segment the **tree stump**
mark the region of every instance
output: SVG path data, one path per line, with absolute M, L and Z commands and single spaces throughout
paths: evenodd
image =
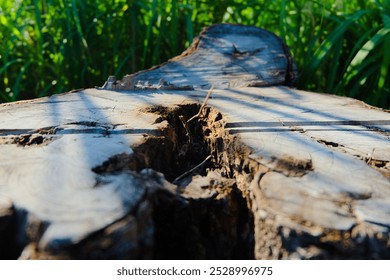
M 7 259 L 326 259 L 390 259 L 390 144 L 390 115 L 387 111 L 372 107 L 354 99 L 297 90 L 291 87 L 296 77 L 296 69 L 288 49 L 277 36 L 256 27 L 224 24 L 207 27 L 183 54 L 151 69 L 126 76 L 121 80 L 110 79 L 103 88 L 87 89 L 43 98 L 0 105 L 0 258 Z

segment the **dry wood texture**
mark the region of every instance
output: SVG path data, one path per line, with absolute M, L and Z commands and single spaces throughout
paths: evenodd
M 214 25 L 205 29 L 194 41 L 188 50 L 164 64 L 151 69 L 127 76 L 113 85 L 114 89 L 142 89 L 155 86 L 170 89 L 189 89 L 210 88 L 211 84 L 219 88 L 231 88 L 247 86 L 291 85 L 296 78 L 296 69 L 289 51 L 280 38 L 265 30 L 250 26 L 234 25 Z
M 390 258 L 390 144 L 390 113 L 352 99 L 303 91 L 287 87 L 295 78 L 295 68 L 287 49 L 276 36 L 257 28 L 232 25 L 217 25 L 203 31 L 187 52 L 161 66 L 125 77 L 121 81 L 110 83 L 114 90 L 90 89 L 29 101 L 0 105 L 0 257 L 28 259 L 42 258 L 101 259 L 122 258 L 255 258 L 259 259 L 364 258 Z M 205 107 L 200 110 L 211 84 L 215 87 Z M 199 116 L 188 122 L 199 111 Z

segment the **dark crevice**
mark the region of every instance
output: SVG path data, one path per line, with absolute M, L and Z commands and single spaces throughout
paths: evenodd
M 169 124 L 167 128 L 163 129 L 161 136 L 147 136 L 146 140 L 142 144 L 132 147 L 134 153 L 130 155 L 125 154 L 115 155 L 101 165 L 92 169 L 95 173 L 102 174 L 108 172 L 116 172 L 126 170 L 132 170 L 139 171 L 145 168 L 151 168 L 159 172 L 163 173 L 167 180 L 171 182 L 176 178 L 200 163 L 210 154 L 210 150 L 204 138 L 203 126 L 207 124 L 201 120 L 191 122 L 188 126 L 191 136 L 191 141 L 189 141 L 189 137 L 179 117 L 182 116 L 186 120 L 196 114 L 200 107 L 195 104 L 181 106 L 175 109 L 170 109 L 163 107 L 152 107 L 146 111 L 162 115 L 156 119 L 156 123 L 166 120 Z M 213 168 L 211 160 L 200 169 L 198 174 L 205 175 L 206 168 Z
M 36 134 L 23 134 L 21 135 L 12 137 L 7 141 L 11 144 L 16 144 L 22 146 L 29 146 L 36 145 L 47 144 L 52 141 L 53 137 L 44 135 Z
M 318 143 L 324 144 L 328 146 L 335 147 L 344 146 L 337 143 L 329 141 L 328 141 L 321 139 L 317 141 L 320 142 Z
M 1 213 L 0 220 L 0 259 L 15 259 L 19 256 L 22 249 L 17 245 L 15 237 L 15 233 L 17 229 L 17 218 L 14 207 L 9 209 L 5 215 L 3 208 L 3 213 Z
M 160 259 L 254 259 L 254 242 L 253 217 L 248 205 L 247 198 L 234 181 L 234 167 L 232 163 L 238 154 L 242 156 L 236 144 L 232 144 L 235 138 L 230 138 L 224 128 L 225 124 L 221 113 L 207 107 L 203 109 L 201 116 L 187 123 L 186 121 L 198 113 L 200 108 L 200 104 L 186 104 L 174 108 L 158 107 L 146 108 L 145 112 L 158 114 L 155 123 L 167 121 L 168 125 L 162 129 L 160 136 L 148 135 L 143 143 L 132 147 L 134 153 L 116 155 L 99 166 L 95 167 L 93 171 L 101 175 L 129 170 L 139 172 L 143 169 L 150 168 L 163 174 L 168 181 L 178 183 L 178 193 L 174 194 L 165 190 L 157 190 L 147 196 L 153 208 L 155 239 L 153 258 Z M 214 172 L 222 175 L 217 179 L 210 178 L 208 186 L 202 186 L 205 192 L 210 191 L 213 195 L 202 197 L 191 196 L 191 192 L 186 190 L 187 186 L 196 178 L 204 178 Z M 181 180 L 174 180 L 185 173 Z M 232 155 L 227 151 L 233 151 Z

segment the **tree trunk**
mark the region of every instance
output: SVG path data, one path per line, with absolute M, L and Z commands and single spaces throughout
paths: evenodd
M 152 259 L 352 259 L 390 258 L 390 144 L 390 116 L 388 112 L 349 98 L 302 91 L 290 87 L 296 78 L 296 70 L 288 49 L 278 37 L 259 28 L 235 25 L 214 25 L 204 30 L 186 52 L 162 65 L 116 80 L 111 77 L 103 87 L 70 92 L 46 98 L 0 105 L 0 258 L 9 259 Z

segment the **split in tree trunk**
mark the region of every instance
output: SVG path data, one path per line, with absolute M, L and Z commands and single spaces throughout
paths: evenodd
M 275 35 L 258 28 L 234 25 L 215 25 L 203 31 L 188 50 L 180 56 L 152 69 L 126 76 L 120 81 L 110 80 L 103 89 L 90 89 L 34 100 L 0 105 L 0 258 L 37 259 L 41 258 L 80 259 L 293 259 L 348 259 L 389 258 L 390 198 L 390 113 L 349 98 L 301 91 L 289 87 L 296 77 L 295 68 L 287 48 Z M 214 89 L 205 100 L 212 84 Z

